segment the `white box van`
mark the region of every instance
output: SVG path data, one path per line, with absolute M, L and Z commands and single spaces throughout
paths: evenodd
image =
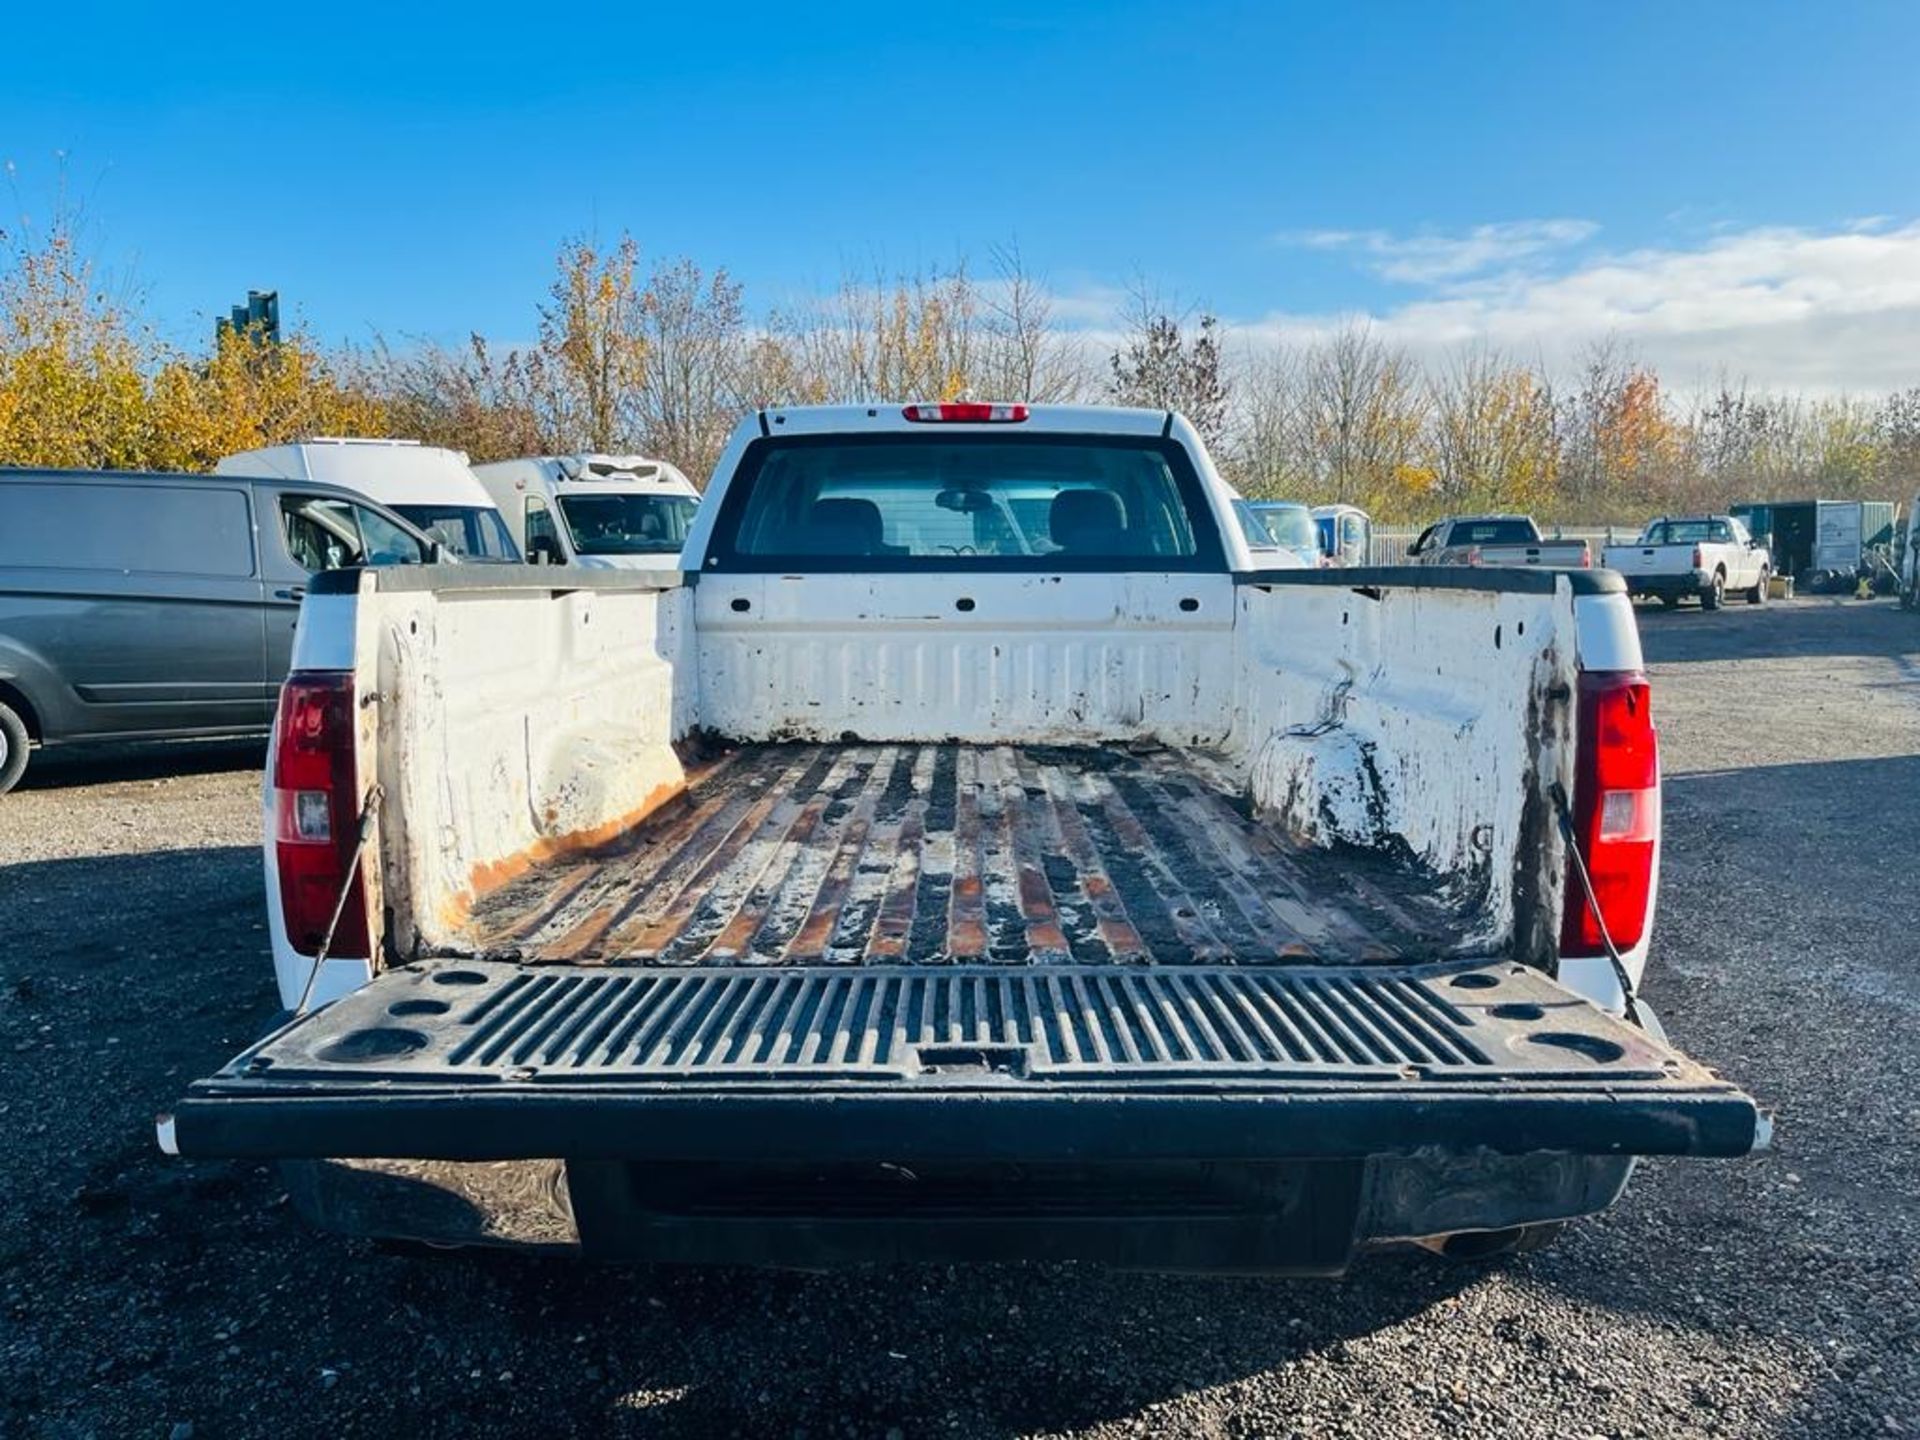
M 522 458 L 479 465 L 474 471 L 506 518 L 511 533 L 530 562 L 578 565 L 593 568 L 674 570 L 699 500 L 699 492 L 682 472 L 668 462 L 639 456 L 585 454 Z
M 518 562 L 521 555 L 495 503 L 475 476 L 464 453 L 411 440 L 314 437 L 297 442 L 239 452 L 219 460 L 214 473 L 322 482 L 354 490 L 392 509 L 465 561 Z

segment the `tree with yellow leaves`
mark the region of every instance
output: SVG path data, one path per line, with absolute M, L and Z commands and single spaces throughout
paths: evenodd
M 145 393 L 143 350 L 79 244 L 77 216 L 63 206 L 42 236 L 25 229 L 8 234 L 0 280 L 0 463 L 83 468 L 123 466 L 140 463 Z
M 176 356 L 166 360 L 153 376 L 149 393 L 145 465 L 164 470 L 208 469 L 220 456 L 313 435 L 377 436 L 386 433 L 386 407 L 365 392 L 344 383 L 305 337 L 297 334 L 273 344 L 254 332 L 221 328 L 212 354 L 203 361 Z
M 1462 354 L 1433 383 L 1433 454 L 1439 495 L 1452 510 L 1532 510 L 1549 508 L 1556 497 L 1559 463 L 1555 408 L 1551 390 L 1539 376 L 1482 347 Z
M 344 380 L 303 334 L 272 345 L 256 334 L 222 329 L 212 354 L 201 360 L 171 352 L 132 326 L 77 243 L 77 218 L 63 208 L 42 237 L 25 232 L 11 246 L 0 282 L 0 463 L 55 468 L 135 468 L 204 471 L 225 454 L 317 433 L 360 435 L 384 433 L 384 408 L 363 389 Z
M 554 429 L 571 442 L 567 447 L 612 452 L 634 434 L 632 400 L 645 382 L 647 340 L 644 331 L 638 243 L 625 232 L 611 249 L 603 250 L 594 241 L 579 237 L 563 244 L 547 304 L 540 309 L 539 348 L 553 386 L 547 401 L 554 412 Z

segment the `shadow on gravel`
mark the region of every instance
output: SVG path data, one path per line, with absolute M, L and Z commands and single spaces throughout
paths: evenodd
M 1706 612 L 1688 604 L 1674 610 L 1640 601 L 1634 606 L 1646 659 L 1654 664 L 1788 657 L 1824 658 L 1838 655 L 1889 657 L 1920 653 L 1920 616 L 1901 611 L 1893 599 L 1862 601 L 1818 597 L 1754 607 L 1736 599 L 1720 612 Z
M 475 1298 L 537 1322 L 499 1340 L 516 1376 L 538 1375 L 544 1399 L 582 1433 L 635 1433 L 651 1437 L 887 1435 L 890 1431 L 992 1436 L 1068 1432 L 1137 1415 L 1143 1408 L 1308 1361 L 1339 1368 L 1358 1363 L 1348 1344 L 1445 1301 L 1479 1274 L 1415 1257 L 1372 1259 L 1347 1280 L 1286 1282 L 1120 1274 L 1067 1267 L 895 1268 L 826 1277 L 725 1271 L 625 1270 L 502 1255 L 417 1260 L 408 1284 L 444 1296 L 466 1317 Z M 460 1338 L 444 1357 L 457 1371 L 490 1337 L 435 1311 Z M 500 1424 L 500 1410 L 482 1403 L 467 1418 Z
M 216 773 L 262 768 L 265 756 L 265 739 L 248 739 L 61 746 L 34 752 L 24 775 L 16 788 L 22 791 Z

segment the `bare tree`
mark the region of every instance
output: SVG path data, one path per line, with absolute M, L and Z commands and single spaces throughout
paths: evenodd
M 644 449 L 674 462 L 704 484 L 732 428 L 748 346 L 742 288 L 721 269 L 708 276 L 692 260 L 680 259 L 655 266 L 641 298 L 638 329 L 640 334 L 639 381 L 631 406 Z
M 1305 358 L 1299 350 L 1282 343 L 1244 351 L 1235 372 L 1234 390 L 1239 397 L 1226 456 L 1229 472 L 1243 493 L 1262 498 L 1302 498 L 1317 490 L 1313 459 L 1301 444 L 1306 373 Z
M 1009 244 L 992 250 L 993 279 L 980 288 L 978 358 L 973 367 L 970 389 L 986 398 L 1040 402 L 1068 402 L 1084 398 L 1089 387 L 1084 356 L 1071 337 L 1054 326 L 1053 304 L 1046 287 L 1026 269 L 1017 245 Z
M 1179 411 L 1192 423 L 1210 448 L 1225 448 L 1230 386 L 1223 369 L 1217 316 L 1202 312 L 1196 325 L 1187 325 L 1185 316 L 1175 316 L 1144 288 L 1136 288 L 1125 320 L 1126 332 L 1121 347 L 1110 359 L 1109 393 L 1118 403 Z
M 496 353 L 483 337 L 475 333 L 461 349 L 427 344 L 399 354 L 381 340 L 364 367 L 366 388 L 383 398 L 393 433 L 465 451 L 477 462 L 550 452 L 564 445 L 550 401 L 552 389 L 540 351 Z
M 1606 471 L 1606 434 L 1621 409 L 1622 397 L 1635 368 L 1631 355 L 1619 337 L 1610 335 L 1586 344 L 1577 360 L 1575 382 L 1562 403 L 1560 421 L 1563 481 L 1568 498 L 1577 505 L 1605 504 L 1612 478 Z
M 774 329 L 789 350 L 806 392 L 823 399 L 850 402 L 882 400 L 954 398 L 971 388 L 979 337 L 979 296 L 963 265 L 948 271 L 932 271 L 889 279 L 879 272 L 870 277 L 849 274 L 826 300 L 776 317 Z
M 1405 352 L 1384 345 L 1365 323 L 1352 323 L 1311 348 L 1304 360 L 1298 442 L 1314 459 L 1320 493 L 1330 500 L 1376 505 L 1409 485 L 1409 472 L 1417 468 L 1419 442 L 1427 411 L 1426 394 Z
M 1878 419 L 1883 483 L 1893 495 L 1909 500 L 1920 492 L 1920 388 L 1912 388 L 1886 396 Z

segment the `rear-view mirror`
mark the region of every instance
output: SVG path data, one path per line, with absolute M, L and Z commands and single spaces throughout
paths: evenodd
M 948 488 L 937 492 L 936 503 L 942 509 L 964 513 L 976 513 L 993 509 L 993 502 L 989 494 L 982 490 L 966 488 Z

